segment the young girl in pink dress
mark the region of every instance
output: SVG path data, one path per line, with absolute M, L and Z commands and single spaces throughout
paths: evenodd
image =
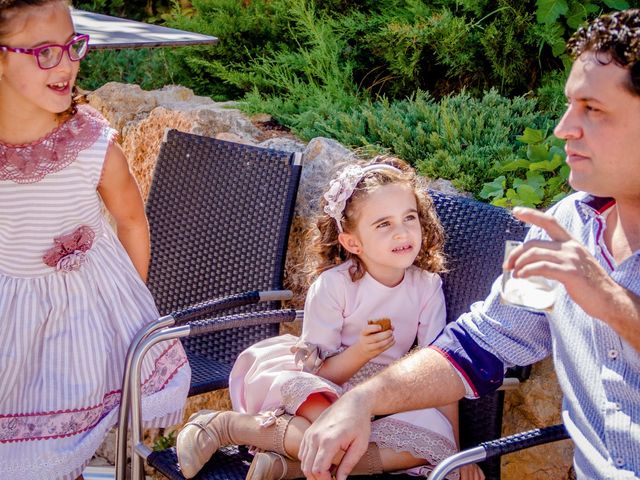
M 14 480 L 77 479 L 116 421 L 125 354 L 136 331 L 159 316 L 145 282 L 149 259 L 149 236 L 142 200 L 123 153 L 115 140 L 115 132 L 95 110 L 71 100 L 80 59 L 86 54 L 89 38 L 75 32 L 66 0 L 2 0 L 0 10 L 0 332 L 0 477 Z M 154 347 L 144 362 L 144 416 L 149 427 L 180 423 L 191 374 L 181 344 L 176 341 Z M 103 214 L 103 205 L 111 214 L 117 228 L 117 238 Z
M 443 269 L 443 231 L 430 200 L 414 171 L 398 159 L 386 159 L 377 163 L 348 165 L 332 182 L 323 199 L 323 213 L 319 218 L 311 250 L 319 260 L 313 266 L 319 275 L 308 291 L 301 338 L 285 335 L 259 342 L 240 354 L 230 375 L 230 391 L 234 412 L 202 412 L 192 417 L 178 436 L 177 453 L 183 474 L 188 478 L 193 476 L 220 446 L 233 443 L 255 446 L 257 450 L 247 478 L 254 479 L 303 478 L 297 454 L 304 431 L 330 404 L 348 389 L 372 376 L 408 352 L 416 340 L 419 346 L 429 345 L 445 325 L 445 305 L 439 274 Z M 442 407 L 395 414 L 373 421 L 370 447 L 352 473 L 358 475 L 404 470 L 421 475 L 457 450 L 457 403 Z M 473 466 L 463 471 L 464 478 L 482 478 L 480 470 Z M 382 319 L 392 324 L 390 329 L 372 322 Z

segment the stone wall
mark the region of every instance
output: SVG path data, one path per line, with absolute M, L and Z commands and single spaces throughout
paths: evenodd
M 307 284 L 294 267 L 303 257 L 302 244 L 299 240 L 317 206 L 317 202 L 337 163 L 351 154 L 346 148 L 333 140 L 317 138 L 305 144 L 286 132 L 273 128 L 269 118 L 263 116 L 248 118 L 230 103 L 217 103 L 208 98 L 196 96 L 187 88 L 172 86 L 154 91 L 143 91 L 138 86 L 113 83 L 108 83 L 88 96 L 90 104 L 101 112 L 120 133 L 121 143 L 140 186 L 143 197 L 147 196 L 155 161 L 166 129 L 171 128 L 233 141 L 288 151 L 302 151 L 305 159 L 286 262 L 286 286 L 294 291 L 293 307 L 301 308 Z M 507 434 L 560 422 L 559 410 L 561 394 L 549 359 L 533 367 L 532 378 L 519 388 L 506 393 L 503 434 Z M 569 478 L 572 452 L 571 442 L 566 441 L 503 457 L 503 479 L 508 480 L 524 479 L 557 480 Z M 221 391 L 189 398 L 185 418 L 193 412 L 205 408 L 230 408 L 227 391 Z M 430 186 L 439 190 L 452 191 L 450 183 L 436 180 Z M 291 330 L 297 332 L 300 326 L 295 324 Z M 149 442 L 158 434 L 151 432 Z

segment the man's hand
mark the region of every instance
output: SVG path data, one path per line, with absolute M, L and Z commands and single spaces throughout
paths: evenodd
M 518 207 L 513 210 L 514 216 L 520 220 L 537 226 L 545 230 L 551 240 L 531 240 L 514 249 L 508 259 L 505 268 L 513 270 L 512 275 L 516 278 L 526 278 L 530 276 L 541 276 L 562 283 L 570 297 L 588 314 L 596 318 L 604 319 L 606 313 L 608 296 L 620 288 L 585 247 L 571 237 L 552 215 L 529 208 Z
M 344 480 L 365 452 L 368 446 L 371 428 L 371 417 L 366 398 L 359 397 L 356 392 L 348 392 L 329 408 L 323 412 L 305 433 L 300 447 L 299 454 L 302 469 L 307 479 L 316 480 L 330 480 L 334 469 L 331 465 L 340 464 L 335 472 L 337 480 Z

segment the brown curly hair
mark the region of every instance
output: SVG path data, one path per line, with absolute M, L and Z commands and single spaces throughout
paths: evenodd
M 587 25 L 578 29 L 567 42 L 567 51 L 574 60 L 582 54 L 588 51 L 594 52 L 598 61 L 602 64 L 613 62 L 619 66 L 628 69 L 630 73 L 628 88 L 634 95 L 640 95 L 640 9 L 630 9 L 613 13 L 601 15 Z
M 368 162 L 359 160 L 358 165 L 365 166 L 375 164 L 389 164 L 399 169 L 403 173 L 397 173 L 390 170 L 375 170 L 366 173 L 358 183 L 353 193 L 346 203 L 342 223 L 344 231 L 348 232 L 353 230 L 357 221 L 358 206 L 371 192 L 384 185 L 395 184 L 405 184 L 411 187 L 415 195 L 422 232 L 422 243 L 421 248 L 413 264 L 418 267 L 427 271 L 436 273 L 445 272 L 445 260 L 443 251 L 444 239 L 444 231 L 435 211 L 433 202 L 427 192 L 425 183 L 407 163 L 396 157 L 379 156 Z M 321 213 L 317 217 L 312 227 L 307 233 L 310 245 L 304 262 L 304 266 L 309 284 L 322 272 L 348 260 L 354 262 L 350 272 L 351 280 L 355 282 L 364 276 L 367 269 L 358 256 L 346 251 L 338 241 L 339 232 L 335 219 L 323 211 L 327 202 L 323 197 L 320 207 Z
M 31 7 L 37 7 L 53 3 L 61 2 L 71 6 L 70 0 L 0 0 L 0 44 L 3 36 L 11 31 L 10 22 L 13 13 L 20 9 Z M 86 103 L 86 96 L 79 94 L 76 86 L 74 84 L 72 92 L 72 99 L 70 107 L 65 111 L 57 114 L 58 121 L 62 123 L 77 113 L 77 107 L 79 104 Z M 1 55 L 6 52 L 0 52 L 0 57 Z

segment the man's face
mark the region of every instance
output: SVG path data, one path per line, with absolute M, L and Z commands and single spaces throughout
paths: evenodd
M 600 196 L 609 196 L 617 199 L 630 198 L 636 202 L 640 201 L 640 96 L 632 94 L 626 86 L 630 72 L 612 62 L 604 65 L 597 61 L 593 52 L 585 52 L 575 61 L 565 87 L 565 92 L 568 103 L 567 110 L 554 131 L 556 136 L 566 140 L 567 163 L 571 170 L 569 182 L 574 189 Z

